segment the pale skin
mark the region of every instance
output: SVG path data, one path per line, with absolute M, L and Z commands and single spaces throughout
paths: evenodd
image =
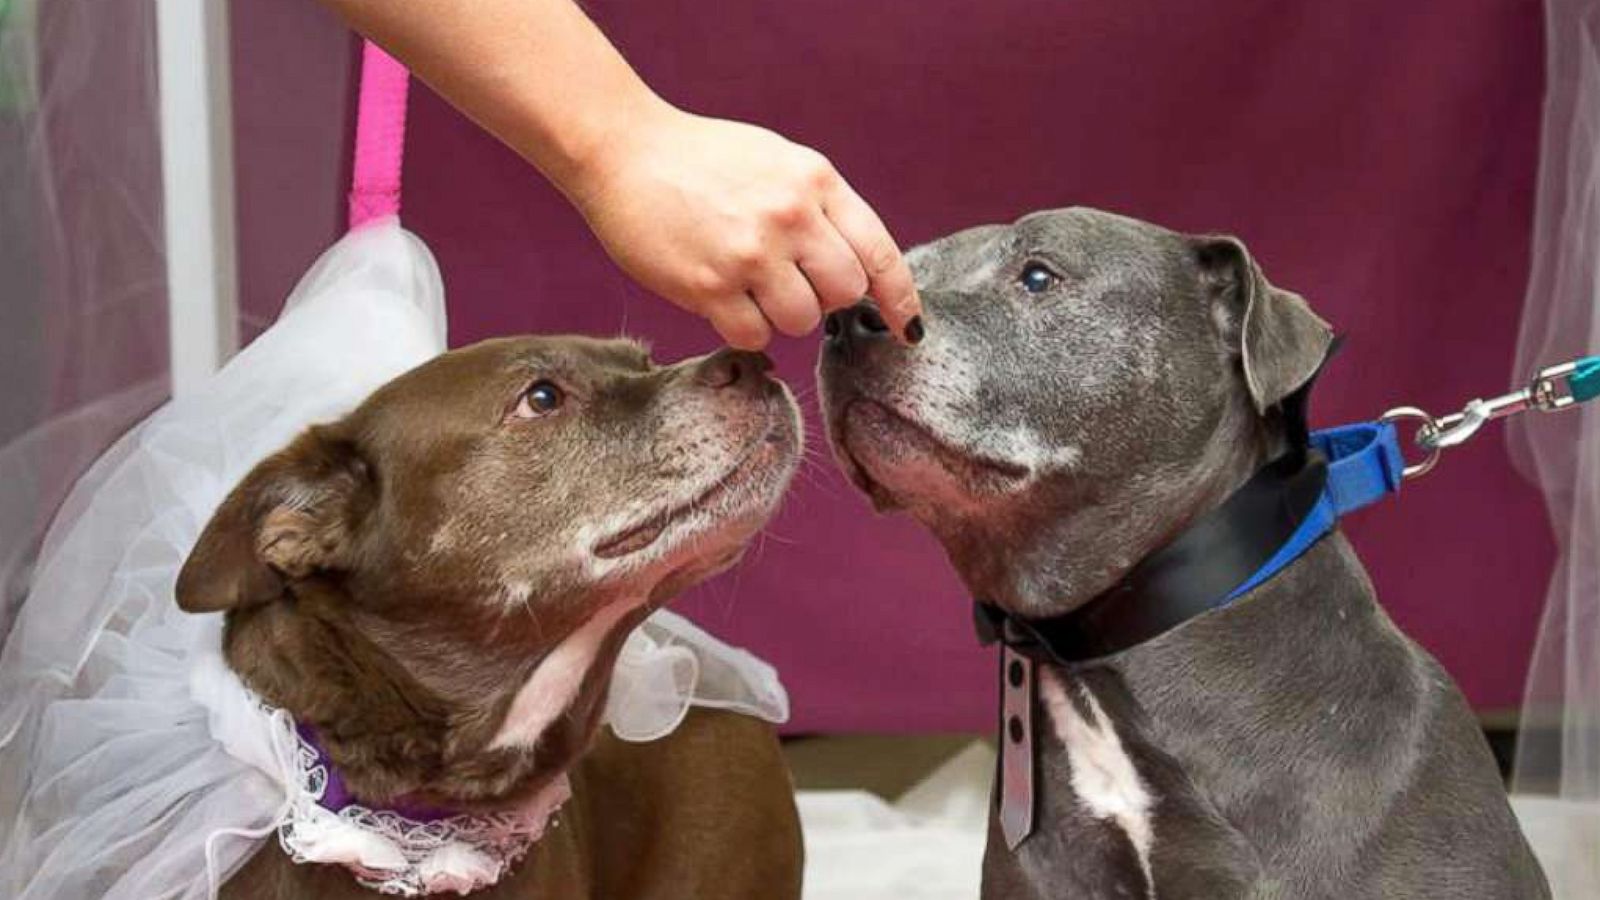
M 538 168 L 578 209 L 613 260 L 641 285 L 707 320 L 728 344 L 749 350 L 765 347 L 775 331 L 797 336 L 814 330 L 825 314 L 871 295 L 892 332 L 914 342 L 921 338 L 920 301 L 900 249 L 879 217 L 821 154 L 754 125 L 700 116 L 676 108 L 649 89 L 591 20 L 570 0 L 322 0 L 359 31 L 394 55 L 444 97 Z

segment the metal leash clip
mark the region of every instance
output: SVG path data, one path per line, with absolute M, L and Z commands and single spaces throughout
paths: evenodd
M 1380 417 L 1380 421 L 1390 423 L 1407 420 L 1420 422 L 1413 440 L 1428 453 L 1420 462 L 1404 467 L 1403 478 L 1410 479 L 1426 474 L 1435 467 L 1444 449 L 1461 445 L 1471 438 L 1488 422 L 1532 409 L 1543 412 L 1563 411 L 1600 393 L 1600 355 L 1550 366 L 1540 370 L 1525 387 L 1493 398 L 1472 400 L 1458 413 L 1436 417 L 1417 407 L 1403 406 L 1389 410 Z

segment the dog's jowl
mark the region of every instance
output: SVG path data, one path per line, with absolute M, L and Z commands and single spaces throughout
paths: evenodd
M 1226 237 L 1192 237 L 1099 211 L 1072 208 L 954 234 L 909 254 L 925 306 L 926 337 L 914 347 L 893 340 L 869 303 L 833 315 L 820 366 L 821 394 L 834 450 L 846 472 L 881 510 L 905 510 L 936 534 L 969 590 L 1013 626 L 1062 619 L 1094 602 L 1107 609 L 1130 574 L 1299 443 L 1298 398 L 1327 355 L 1332 332 L 1299 296 L 1271 286 L 1241 243 Z M 1549 891 L 1507 803 L 1491 754 L 1463 697 L 1437 663 L 1390 623 L 1349 543 L 1335 528 L 1277 574 L 1231 602 L 1099 657 L 1041 661 L 1032 677 L 1031 730 L 1034 795 L 1031 834 L 1009 849 L 996 807 L 982 879 L 986 898 L 1450 898 L 1540 898 Z
M 761 355 L 728 351 L 663 367 L 632 343 L 566 337 L 493 340 L 444 355 L 389 383 L 342 421 L 313 428 L 253 470 L 219 508 L 181 572 L 177 601 L 189 612 L 226 611 L 226 661 L 265 703 L 288 712 L 323 757 L 341 789 L 366 805 L 428 824 L 445 812 L 487 823 L 446 860 L 384 862 L 369 854 L 341 865 L 319 864 L 320 825 L 265 846 L 224 886 L 223 897 L 262 900 L 375 896 L 372 888 L 405 887 L 413 893 L 471 889 L 483 898 L 797 898 L 802 854 L 790 782 L 770 725 L 744 716 L 696 709 L 667 739 L 630 745 L 598 730 L 615 661 L 629 630 L 679 591 L 732 564 L 775 508 L 795 469 L 802 438 L 796 406 Z

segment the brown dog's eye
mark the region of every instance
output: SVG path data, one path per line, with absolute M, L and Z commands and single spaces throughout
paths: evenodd
M 531 385 L 519 398 L 515 413 L 520 418 L 531 419 L 547 416 L 559 409 L 564 400 L 564 395 L 560 388 L 552 382 L 541 380 Z
M 1027 293 L 1034 294 L 1043 293 L 1056 285 L 1060 280 L 1057 274 L 1041 263 L 1031 262 L 1026 265 L 1018 279 L 1019 283 Z

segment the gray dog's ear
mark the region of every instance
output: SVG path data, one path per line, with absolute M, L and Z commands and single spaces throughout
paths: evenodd
M 354 533 L 373 503 L 375 492 L 370 469 L 351 443 L 333 435 L 328 428 L 316 427 L 299 436 L 290 446 L 257 465 L 226 498 L 205 528 L 179 574 L 175 590 L 178 607 L 188 612 L 212 612 L 266 603 L 283 596 L 287 581 L 320 572 L 342 569 L 349 563 Z
M 1229 347 L 1238 355 L 1246 383 L 1258 412 L 1265 413 L 1316 374 L 1334 337 L 1330 325 L 1315 314 L 1301 296 L 1271 286 L 1242 242 L 1232 237 L 1207 236 L 1192 239 L 1214 316 Z

